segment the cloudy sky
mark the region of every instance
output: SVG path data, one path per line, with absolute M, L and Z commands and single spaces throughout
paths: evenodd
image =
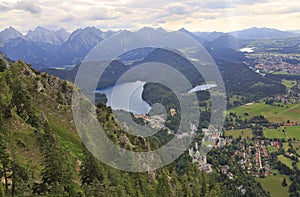
M 82 27 L 93 26 L 100 28 L 104 30 L 111 29 L 115 30 L 124 29 L 135 30 L 144 26 L 157 27 L 162 27 L 169 30 L 177 30 L 183 27 L 191 31 L 227 31 L 244 29 L 255 26 L 275 28 L 283 30 L 300 30 L 300 0 L 193 0 L 90 0 L 0 0 L 0 31 L 11 25 L 24 33 L 40 25 L 53 30 L 62 27 L 69 31 Z

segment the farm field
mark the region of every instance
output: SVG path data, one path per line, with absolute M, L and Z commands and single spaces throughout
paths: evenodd
M 270 121 L 272 122 L 279 123 L 287 122 L 287 120 L 290 120 L 290 122 L 299 122 L 300 124 L 300 105 L 298 104 L 280 104 L 280 106 L 278 106 L 268 105 L 262 102 L 258 103 L 252 103 L 239 107 L 229 110 L 228 110 L 227 114 L 234 113 L 235 113 L 239 116 L 246 118 L 250 118 L 258 115 L 262 115 Z M 245 112 L 249 114 L 249 116 L 244 116 Z
M 280 127 L 276 129 L 265 129 L 263 132 L 265 137 L 268 138 L 288 139 L 293 139 L 295 138 L 298 142 L 300 139 L 300 126 L 296 126 L 294 127 Z M 284 130 L 285 132 L 282 131 Z
M 285 133 L 283 133 L 281 128 L 277 128 L 279 129 L 265 129 L 263 132 L 265 137 L 268 138 L 272 138 L 283 139 L 287 139 L 287 135 L 286 137 Z

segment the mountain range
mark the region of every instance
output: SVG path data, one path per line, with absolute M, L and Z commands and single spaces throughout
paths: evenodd
M 49 67 L 64 67 L 68 65 L 74 65 L 79 64 L 92 49 L 103 40 L 116 33 L 115 31 L 102 31 L 94 27 L 88 27 L 76 30 L 71 33 L 66 32 L 63 28 L 56 31 L 49 30 L 39 26 L 33 30 L 29 30 L 27 34 L 25 35 L 12 27 L 10 27 L 0 32 L 0 51 L 4 52 L 10 59 L 15 60 L 21 59 L 33 65 L 33 67 L 40 70 Z M 219 32 L 197 32 L 193 33 L 183 28 L 178 30 L 190 36 L 199 42 L 204 44 L 208 48 L 229 48 L 235 50 L 239 48 L 237 39 L 250 39 L 285 38 L 299 36 L 298 34 L 266 28 L 254 28 L 227 33 Z M 142 29 L 145 33 L 151 30 L 151 28 L 144 28 Z M 210 42 L 215 43 L 215 46 L 210 45 Z M 161 27 L 158 31 L 165 31 Z
M 67 32 L 63 29 L 60 29 L 56 31 L 52 31 L 39 26 L 32 31 L 33 30 L 29 30 L 27 34 L 24 38 L 27 40 L 31 41 L 40 42 L 51 43 L 49 44 L 59 45 L 63 44 L 67 40 L 70 35 L 71 34 Z
M 234 36 L 239 39 L 282 39 L 292 37 L 299 36 L 299 35 L 292 32 L 282 31 L 276 29 L 264 28 L 260 28 L 255 27 L 251 28 L 239 31 L 230 32 L 230 34 Z
M 283 85 L 268 79 L 255 72 L 244 63 L 247 59 L 243 53 L 238 50 L 238 40 L 230 34 L 226 34 L 212 41 L 206 41 L 202 44 L 215 61 L 218 68 L 223 79 L 228 95 L 241 95 L 255 100 L 265 97 L 284 93 L 286 89 Z M 159 62 L 173 67 L 185 76 L 193 86 L 204 83 L 204 80 L 191 63 L 177 54 L 171 51 L 159 48 L 145 48 L 142 50 L 132 50 L 117 58 L 108 65 L 99 80 L 97 90 L 114 85 L 122 75 L 134 67 L 141 64 L 155 62 Z M 160 29 L 144 28 L 136 32 L 122 32 L 114 37 L 114 42 L 110 44 L 114 47 L 110 51 L 115 49 L 120 52 L 115 43 L 127 43 L 123 46 L 131 46 L 145 39 L 138 39 L 142 37 L 151 39 L 154 43 L 160 43 L 163 45 L 168 42 L 174 42 L 175 39 L 179 40 L 177 46 L 184 46 L 184 36 L 178 32 L 167 32 Z M 74 82 L 81 64 L 79 64 L 72 69 L 63 70 L 50 68 L 43 70 L 48 73 L 70 81 Z M 144 89 L 144 100 L 156 100 L 150 95 L 163 95 L 167 97 L 168 93 L 162 94 L 156 94 L 150 89 Z M 143 80 L 145 72 L 141 70 L 141 73 L 137 73 L 133 76 L 129 76 L 131 81 Z M 204 71 L 207 68 L 203 67 Z
M 66 30 L 61 29 L 57 31 L 51 31 L 41 27 L 38 27 L 34 30 L 29 32 L 24 36 L 19 32 L 11 27 L 0 33 L 0 40 L 2 40 L 1 48 L 0 50 L 6 54 L 10 59 L 15 60 L 22 59 L 33 65 L 36 68 L 41 69 L 47 67 L 58 67 L 66 65 L 75 64 L 79 63 L 93 47 L 103 40 L 101 36 L 104 33 L 93 27 L 88 27 L 83 29 L 79 29 L 70 34 L 65 31 Z

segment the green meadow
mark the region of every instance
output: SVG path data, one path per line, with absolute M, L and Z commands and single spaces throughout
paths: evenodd
M 297 81 L 293 80 L 282 80 L 282 82 L 280 82 L 288 88 L 293 88 L 295 85 L 296 87 Z
M 293 169 L 292 163 L 295 162 L 289 158 L 284 156 L 285 155 L 279 155 L 278 158 L 278 160 L 285 164 L 287 166 L 291 169 Z M 300 164 L 298 161 L 297 166 L 299 168 L 300 168 Z
M 300 154 L 300 142 L 292 142 L 292 145 L 295 150 L 296 150 L 297 154 Z
M 266 129 L 263 131 L 266 138 L 270 138 L 287 139 L 293 139 L 295 138 L 298 142 L 300 139 L 300 126 L 296 126 L 294 127 L 280 127 L 276 129 Z M 282 131 L 284 130 L 285 132 Z
M 234 138 L 239 138 L 239 136 L 240 136 L 245 139 L 246 138 L 252 138 L 253 136 L 252 130 L 249 128 L 246 129 L 232 130 L 225 131 L 225 136 L 232 136 Z
M 280 197 L 289 196 L 288 187 L 289 189 L 290 182 L 289 177 L 285 175 L 282 175 L 277 173 L 276 175 L 271 174 L 269 177 L 263 178 L 256 178 L 256 179 L 266 191 L 270 192 L 270 195 L 273 197 Z M 284 187 L 282 186 L 282 182 L 284 178 L 286 178 L 288 186 Z
M 227 115 L 231 112 L 235 113 L 243 118 L 250 118 L 258 115 L 262 115 L 270 121 L 273 122 L 278 123 L 287 122 L 285 121 L 289 120 L 292 122 L 299 122 L 300 124 L 300 105 L 298 104 L 291 104 L 283 105 L 285 104 L 280 104 L 280 106 L 274 105 L 268 105 L 262 102 L 258 103 L 255 103 L 246 105 L 229 110 L 228 109 Z M 245 112 L 249 114 L 249 116 L 244 116 Z

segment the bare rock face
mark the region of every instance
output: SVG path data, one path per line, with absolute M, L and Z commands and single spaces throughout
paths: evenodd
M 25 37 L 25 39 L 37 42 L 42 42 L 56 45 L 60 45 L 64 43 L 66 41 L 70 34 L 68 33 L 63 29 L 61 29 L 57 31 L 52 31 L 42 27 L 38 26 L 37 28 L 32 31 L 32 30 L 29 31 Z
M 28 80 L 28 82 L 27 86 L 29 87 L 33 86 L 35 91 L 36 91 L 45 95 L 46 95 L 61 104 L 71 105 L 72 100 L 72 96 L 74 85 L 70 82 L 61 79 L 55 76 L 49 75 L 45 73 L 41 73 L 33 70 L 29 67 L 31 66 L 21 61 L 18 61 L 15 66 L 19 67 L 18 68 L 15 72 L 18 78 L 23 78 Z
M 133 146 L 128 137 L 124 135 L 121 135 L 119 138 L 120 144 L 124 146 L 130 146 L 128 147 L 133 148 Z
M 17 38 L 19 37 L 23 37 L 22 33 L 18 31 L 12 27 L 8 27 L 10 28 L 7 28 L 1 32 L 0 33 L 0 46 L 2 42 L 3 43 L 4 43 L 11 39 Z

